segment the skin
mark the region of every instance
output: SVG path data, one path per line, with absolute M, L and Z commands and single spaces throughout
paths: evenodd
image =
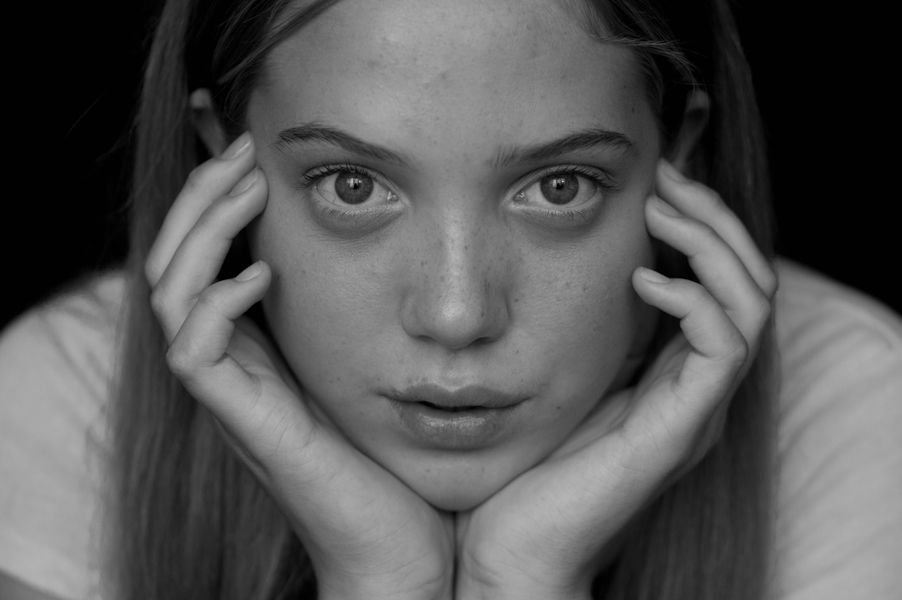
M 269 187 L 269 201 L 251 235 L 253 255 L 272 266 L 276 279 L 263 303 L 275 340 L 308 397 L 352 443 L 437 507 L 449 510 L 471 509 L 558 446 L 612 386 L 644 329 L 654 326 L 653 314 L 631 288 L 630 276 L 636 267 L 654 262 L 643 213 L 659 152 L 657 128 L 636 75 L 635 59 L 625 48 L 597 43 L 576 28 L 572 16 L 548 4 L 469 3 L 453 8 L 415 2 L 373 3 L 344 1 L 272 53 L 264 83 L 252 96 L 247 119 Z M 484 448 L 451 452 L 406 437 L 382 391 L 428 381 L 453 390 L 474 382 L 526 397 L 502 439 Z M 398 197 L 389 224 L 373 227 L 373 216 L 350 223 L 322 215 L 323 195 L 298 182 L 298 177 L 324 164 L 346 162 L 372 169 Z M 554 207 L 532 186 L 533 201 L 518 205 L 511 198 L 555 165 L 588 165 L 618 188 L 601 190 L 582 207 Z M 634 144 L 630 152 L 602 146 L 498 168 L 491 163 L 500 150 L 548 142 L 590 127 L 624 133 Z M 375 160 L 323 143 L 276 146 L 280 130 L 317 121 L 413 158 L 406 166 Z M 532 207 L 571 214 L 572 220 L 556 219 L 524 210 Z M 364 206 L 388 208 L 376 198 Z
M 349 0 L 333 8 L 270 55 L 267 79 L 251 96 L 247 133 L 195 171 L 175 201 L 145 264 L 152 305 L 170 344 L 166 359 L 171 370 L 218 421 L 226 439 L 279 504 L 311 557 L 322 598 L 588 598 L 591 580 L 636 512 L 699 460 L 717 439 L 731 395 L 753 358 L 776 288 L 774 273 L 743 227 L 714 192 L 660 161 L 657 132 L 629 52 L 592 41 L 566 14 L 541 3 L 490 2 L 457 3 L 386 1 L 375 5 Z M 452 387 L 475 382 L 530 395 L 498 441 L 468 452 L 443 451 L 404 436 L 379 390 L 424 380 Z M 316 190 L 329 196 L 328 178 L 307 189 L 297 179 L 328 162 L 363 164 L 397 196 L 380 196 L 386 219 L 329 219 L 316 209 Z M 579 204 L 586 218 L 550 219 L 534 184 L 549 167 L 574 164 L 598 168 L 617 186 Z M 626 154 L 599 147 L 500 168 L 488 166 L 499 151 L 546 142 L 587 127 L 603 127 L 628 136 L 633 146 Z M 314 119 L 409 157 L 406 165 L 383 164 L 324 143 L 288 149 L 274 144 L 280 131 Z M 682 330 L 629 388 L 623 387 L 655 322 L 651 306 L 679 319 Z M 700 283 L 668 279 L 641 266 L 652 262 L 650 235 L 687 255 Z M 255 263 L 234 279 L 215 281 L 233 239 L 248 227 Z M 221 136 L 204 90 L 193 94 L 201 134 L 215 151 Z M 261 299 L 272 334 L 270 338 L 241 316 Z M 688 152 L 691 130 L 676 152 Z

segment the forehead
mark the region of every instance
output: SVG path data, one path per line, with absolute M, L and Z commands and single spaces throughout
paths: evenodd
M 557 0 L 345 0 L 338 2 L 275 49 L 267 59 L 265 83 L 257 90 L 273 128 L 294 126 L 301 122 L 318 121 L 347 128 L 384 140 L 392 135 L 436 143 L 468 142 L 478 152 L 481 139 L 490 139 L 496 144 L 533 142 L 591 126 L 600 126 L 638 137 L 637 118 L 648 111 L 635 58 L 630 50 L 592 38 L 577 21 L 577 12 L 567 10 Z

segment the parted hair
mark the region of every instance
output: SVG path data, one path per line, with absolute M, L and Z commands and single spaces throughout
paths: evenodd
M 185 391 L 166 366 L 167 343 L 150 307 L 150 290 L 143 273 L 144 261 L 171 205 L 194 167 L 208 158 L 192 124 L 189 94 L 198 87 L 210 89 L 218 116 L 231 136 L 243 131 L 249 94 L 263 73 L 268 51 L 338 0 L 167 0 L 156 22 L 134 128 L 134 175 L 130 200 L 130 244 L 124 342 L 110 411 L 113 434 L 111 540 L 114 549 L 111 576 L 118 597 L 128 600 L 187 598 L 198 600 L 316 598 L 316 581 L 305 550 L 268 494 L 220 438 L 210 415 Z M 705 458 L 640 512 L 625 531 L 617 556 L 598 574 L 593 590 L 597 598 L 673 600 L 756 600 L 764 597 L 770 561 L 773 483 L 773 439 L 776 375 L 770 328 L 748 374 L 732 398 L 722 436 Z M 773 254 L 769 185 L 762 129 L 750 73 L 727 0 L 551 0 L 578 4 L 588 32 L 638 52 L 649 99 L 657 115 L 665 151 L 679 128 L 688 96 L 694 88 L 705 90 L 712 101 L 708 123 L 692 162 L 693 175 L 714 189 L 743 222 L 766 257 Z M 673 277 L 694 278 L 685 260 L 662 250 L 657 268 Z M 249 260 L 240 243 L 228 257 L 222 276 L 233 276 Z M 656 338 L 659 345 L 677 330 L 674 319 L 662 319 Z

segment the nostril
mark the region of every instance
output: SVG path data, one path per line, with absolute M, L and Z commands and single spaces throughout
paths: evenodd
M 449 350 L 461 350 L 472 345 L 482 345 L 497 340 L 507 328 L 508 318 L 505 286 L 490 280 L 492 275 L 488 270 L 479 266 L 471 256 L 472 248 L 462 257 L 453 252 L 451 256 L 444 256 L 441 261 L 429 261 L 430 269 L 424 273 L 417 269 L 402 300 L 401 313 L 401 323 L 408 336 L 423 341 L 430 340 Z

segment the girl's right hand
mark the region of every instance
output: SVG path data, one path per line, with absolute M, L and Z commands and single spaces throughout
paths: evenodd
M 214 281 L 233 240 L 264 208 L 268 196 L 266 179 L 257 165 L 251 136 L 245 132 L 221 155 L 196 168 L 171 208 L 145 263 L 145 273 L 152 290 L 151 304 L 170 345 L 166 358 L 170 369 L 197 401 L 204 405 L 220 423 L 228 442 L 279 504 L 311 557 L 321 598 L 451 598 L 454 557 L 452 516 L 434 509 L 391 474 L 352 447 L 332 425 L 314 415 L 301 397 L 299 388 L 271 342 L 243 314 L 266 293 L 272 277 L 268 266 L 259 260 L 233 279 Z

